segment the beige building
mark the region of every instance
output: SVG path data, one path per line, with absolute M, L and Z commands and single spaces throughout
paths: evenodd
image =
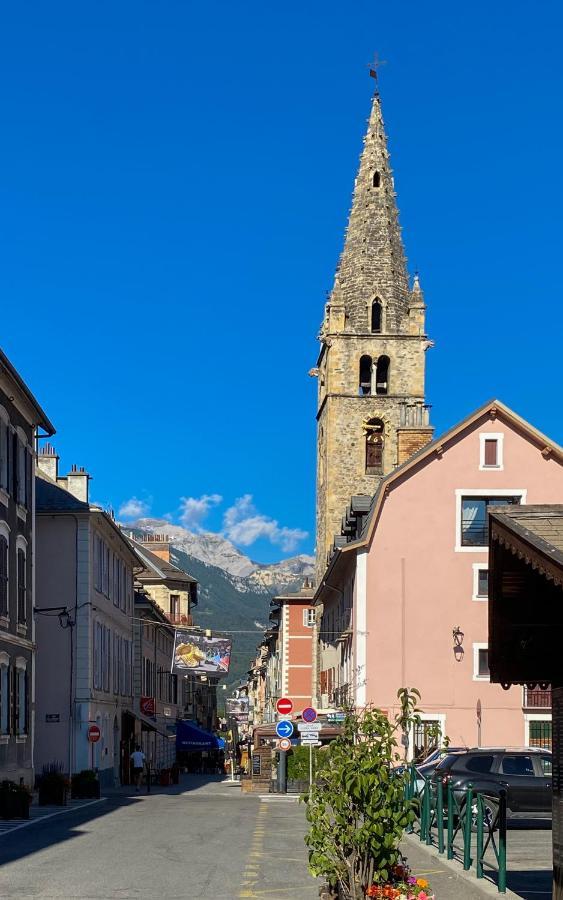
M 197 581 L 170 561 L 171 542 L 166 536 L 146 534 L 141 538 L 130 534 L 129 539 L 136 553 L 143 563 L 143 568 L 136 573 L 136 579 L 165 615 L 171 624 L 192 626 L 192 609 L 197 603 Z
M 410 287 L 399 224 L 394 182 L 390 166 L 379 95 L 375 94 L 356 181 L 344 247 L 320 332 L 321 348 L 316 368 L 310 372 L 318 377 L 318 408 L 317 519 L 316 532 L 317 582 L 322 576 L 335 536 L 340 534 L 347 507 L 353 494 L 373 496 L 382 478 L 430 439 L 429 410 L 425 402 L 425 350 L 431 345 L 425 333 L 425 303 L 417 276 Z

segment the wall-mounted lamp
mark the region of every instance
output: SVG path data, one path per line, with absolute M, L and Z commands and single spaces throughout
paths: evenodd
M 464 638 L 464 634 L 459 625 L 453 627 L 452 634 L 454 644 L 453 648 L 454 656 L 457 662 L 461 662 L 463 658 L 464 654 L 463 642 Z

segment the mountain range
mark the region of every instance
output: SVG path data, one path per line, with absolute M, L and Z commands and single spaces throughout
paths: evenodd
M 220 534 L 209 532 L 195 533 L 162 519 L 144 518 L 126 526 L 135 532 L 167 535 L 171 542 L 171 561 L 198 580 L 199 586 L 198 604 L 193 611 L 195 624 L 213 631 L 232 635 L 233 643 L 230 671 L 227 682 L 227 691 L 244 677 L 255 654 L 256 649 L 268 624 L 270 600 L 274 595 L 299 590 L 305 579 L 313 574 L 313 557 L 303 554 L 272 564 L 261 564 L 254 562 Z

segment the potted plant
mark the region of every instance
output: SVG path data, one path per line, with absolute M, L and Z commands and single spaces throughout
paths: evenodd
M 73 775 L 71 781 L 71 795 L 73 799 L 100 799 L 100 784 L 96 772 L 91 769 L 87 769 Z
M 12 781 L 5 780 L 0 783 L 0 818 L 5 819 L 12 819 L 16 818 L 29 819 L 29 810 L 32 799 L 32 794 L 29 788 L 23 783 L 19 785 Z
M 37 784 L 39 791 L 39 805 L 53 805 L 62 806 L 67 805 L 70 788 L 70 783 L 68 778 L 64 773 L 63 768 L 63 764 L 55 762 L 43 767 L 42 773 L 37 780 Z
M 345 900 L 358 900 L 367 896 L 424 899 L 424 888 L 417 884 L 409 885 L 403 880 L 406 891 L 399 891 L 397 881 L 403 862 L 399 846 L 405 830 L 415 819 L 415 801 L 409 798 L 406 789 L 408 771 L 396 770 L 402 760 L 396 735 L 408 733 L 410 726 L 418 720 L 418 692 L 403 688 L 398 693 L 400 711 L 393 722 L 381 710 L 369 708 L 358 714 L 351 712 L 347 715 L 341 734 L 327 748 L 323 770 L 309 794 L 305 796 L 310 829 L 305 839 L 309 849 L 309 869 L 313 875 L 326 877 L 330 894 Z
M 164 768 L 160 770 L 159 782 L 161 786 L 169 786 L 172 784 L 171 773 L 171 768 Z

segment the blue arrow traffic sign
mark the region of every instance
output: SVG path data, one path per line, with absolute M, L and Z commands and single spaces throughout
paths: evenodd
M 293 733 L 293 725 L 290 721 L 286 720 L 281 720 L 276 725 L 276 733 L 279 738 L 290 738 Z

